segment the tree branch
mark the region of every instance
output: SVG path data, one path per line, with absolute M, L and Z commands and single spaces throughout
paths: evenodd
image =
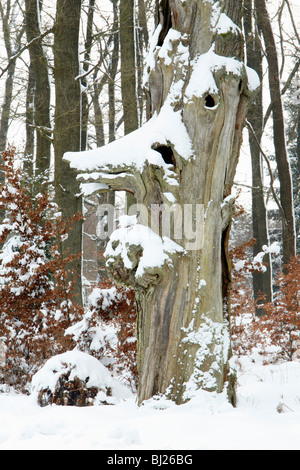
M 36 42 L 42 39 L 48 35 L 54 32 L 54 27 L 52 27 L 37 37 L 33 39 L 21 48 L 17 53 L 10 57 L 7 66 L 3 69 L 2 67 L 1 70 L 0 78 L 5 74 L 11 65 L 17 58 L 21 56 L 21 54 Z

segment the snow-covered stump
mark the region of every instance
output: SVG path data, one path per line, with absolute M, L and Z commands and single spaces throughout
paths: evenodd
M 53 357 L 47 361 L 45 365 L 33 376 L 32 383 L 32 393 L 40 406 L 44 407 L 48 405 L 69 406 L 75 406 L 82 407 L 96 405 L 113 405 L 130 397 L 131 393 L 127 388 L 118 381 L 112 377 L 108 369 L 95 358 L 78 350 L 74 350 Z
M 108 269 L 115 280 L 135 288 L 138 310 L 137 328 L 139 381 L 138 398 L 140 403 L 156 394 L 165 393 L 178 404 L 188 400 L 197 388 L 221 392 L 227 383 L 230 399 L 234 402 L 233 380 L 229 364 L 231 352 L 230 347 L 229 289 L 231 280 L 228 247 L 230 224 L 234 203 L 230 195 L 238 159 L 245 119 L 251 96 L 259 84 L 256 74 L 245 66 L 243 60 L 243 40 L 241 32 L 241 2 L 234 0 L 224 1 L 169 0 L 161 2 L 160 23 L 153 37 L 146 72 L 147 82 L 148 108 L 152 117 L 142 128 L 103 148 L 79 154 L 69 153 L 64 156 L 78 173 L 82 182 L 105 185 L 114 190 L 126 190 L 134 194 L 138 204 L 139 224 L 122 225 L 112 236 L 106 253 Z M 161 225 L 153 223 L 154 214 L 158 207 L 164 209 L 163 214 L 170 215 L 170 231 L 166 230 L 167 223 L 160 217 Z

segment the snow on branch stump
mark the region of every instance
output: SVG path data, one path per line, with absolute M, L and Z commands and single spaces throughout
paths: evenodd
M 226 384 L 233 403 L 234 394 L 229 363 L 231 355 L 229 293 L 231 279 L 228 243 L 233 202 L 230 196 L 239 155 L 245 119 L 251 97 L 260 84 L 256 73 L 245 66 L 243 59 L 244 46 L 241 23 L 242 2 L 234 0 L 188 0 L 165 0 L 160 2 L 160 22 L 152 38 L 146 69 L 149 119 L 140 129 L 100 149 L 78 153 L 67 153 L 64 157 L 77 172 L 81 183 L 93 185 L 94 189 L 124 190 L 134 194 L 138 205 L 129 213 L 138 215 L 138 222 L 113 233 L 106 255 L 111 275 L 120 282 L 135 288 L 138 311 L 137 327 L 139 380 L 138 399 L 140 403 L 156 394 L 165 394 L 178 404 L 188 400 L 198 388 L 221 392 Z M 149 239 L 145 241 L 146 231 Z

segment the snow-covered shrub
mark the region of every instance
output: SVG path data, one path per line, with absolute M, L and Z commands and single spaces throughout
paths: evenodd
M 66 333 L 72 336 L 81 351 L 89 353 L 118 375 L 122 375 L 122 378 L 134 388 L 137 383 L 137 356 L 135 330 L 136 324 L 136 312 L 135 297 L 134 292 L 126 288 L 113 285 L 111 281 L 107 280 L 101 282 L 92 292 L 89 297 L 89 303 L 82 320 L 67 330 Z
M 18 387 L 24 386 L 31 376 L 44 361 L 53 355 L 75 346 L 70 338 L 64 335 L 65 329 L 78 320 L 82 312 L 80 307 L 72 302 L 72 294 L 73 286 L 70 280 L 73 275 L 67 267 L 73 256 L 65 256 L 61 248 L 63 241 L 66 237 L 72 221 L 64 221 L 45 184 L 40 185 L 39 192 L 32 191 L 32 185 L 26 183 L 20 169 L 14 169 L 14 149 L 3 153 L 3 169 L 5 176 L 5 183 L 0 186 L 0 212 L 6 215 L 0 224 L 0 241 L 3 245 L 0 254 L 0 337 L 6 348 L 6 362 L 0 370 L 0 380 Z

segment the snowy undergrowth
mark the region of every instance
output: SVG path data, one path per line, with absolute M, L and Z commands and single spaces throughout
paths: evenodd
M 95 404 L 101 404 L 104 400 L 109 404 L 114 405 L 132 395 L 128 388 L 119 381 L 113 378 L 107 368 L 99 361 L 91 355 L 82 352 L 76 349 L 53 357 L 33 376 L 32 383 L 32 397 L 37 400 L 40 392 L 47 389 L 54 394 L 59 378 L 68 373 L 70 374 L 67 380 L 72 381 L 77 378 L 85 384 L 87 389 L 96 387 L 99 391 L 95 399 Z M 106 389 L 110 389 L 110 396 L 105 395 Z
M 121 450 L 162 449 L 174 450 L 183 449 L 205 449 L 209 450 L 220 449 L 256 449 L 285 450 L 300 449 L 300 362 L 287 362 L 275 365 L 263 365 L 261 357 L 247 356 L 238 359 L 237 409 L 228 404 L 225 395 L 198 391 L 186 405 L 177 406 L 165 399 L 153 399 L 138 408 L 134 396 L 124 399 L 114 406 L 97 406 L 85 408 L 50 406 L 40 409 L 34 398 L 9 392 L 0 393 L 0 449 L 117 449 Z

